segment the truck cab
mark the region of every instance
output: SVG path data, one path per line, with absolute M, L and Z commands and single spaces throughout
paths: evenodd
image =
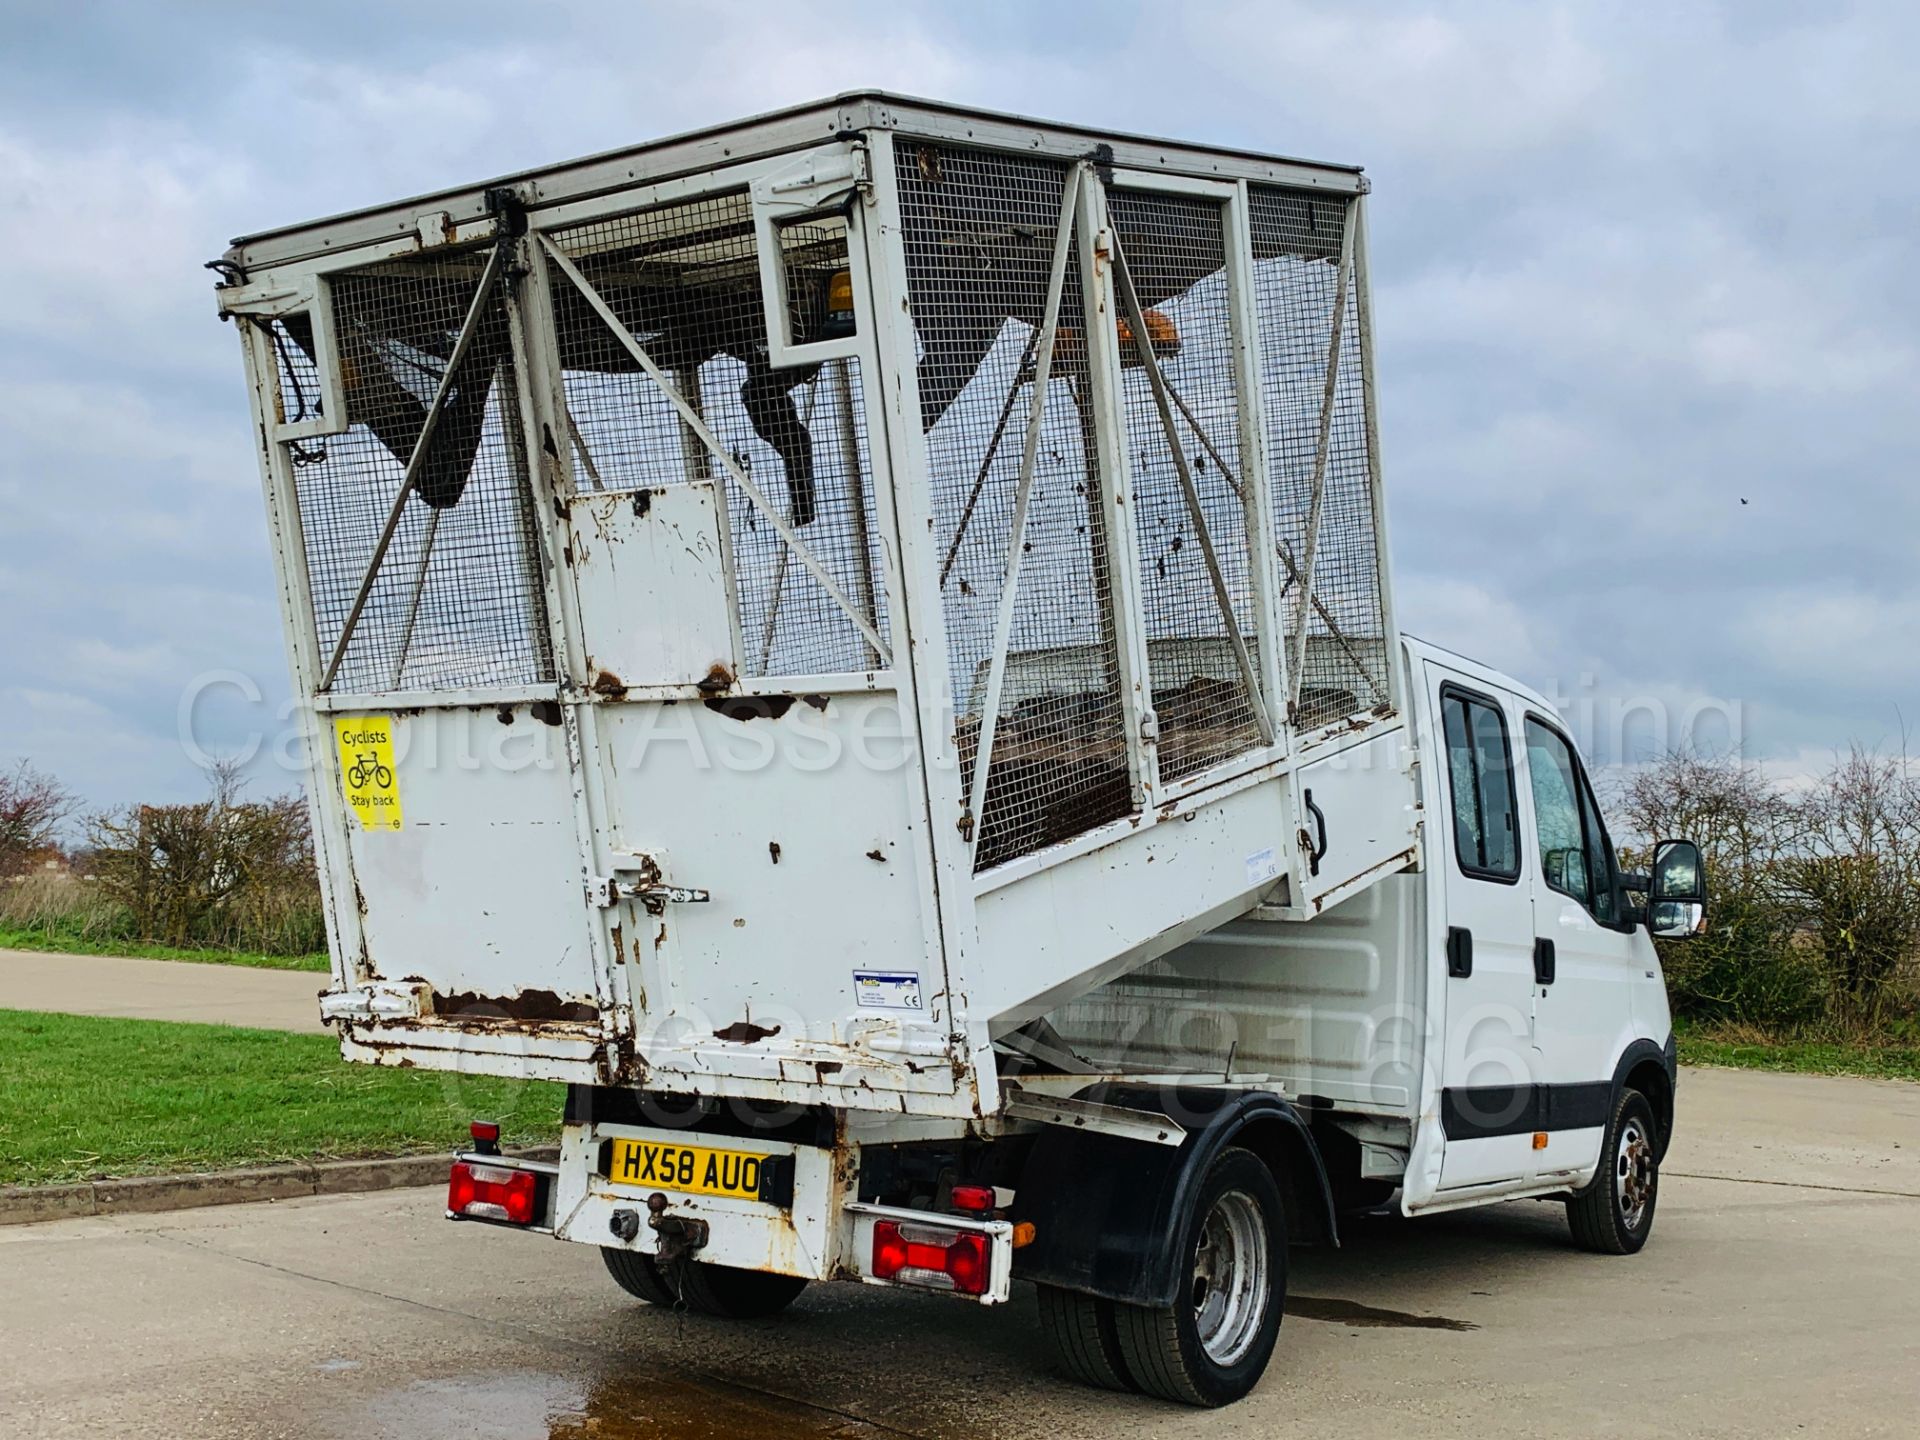
M 1672 1027 L 1664 981 L 1644 915 L 1627 887 L 1648 882 L 1622 872 L 1588 773 L 1569 731 L 1544 696 L 1499 672 L 1428 642 L 1404 640 L 1410 692 L 1417 697 L 1424 790 L 1429 953 L 1444 1037 L 1429 1061 L 1438 1089 L 1420 1174 L 1407 1177 L 1408 1213 L 1547 1186 L 1578 1188 L 1594 1177 L 1616 1092 L 1626 1082 L 1648 1095 L 1663 1144 L 1672 1114 Z

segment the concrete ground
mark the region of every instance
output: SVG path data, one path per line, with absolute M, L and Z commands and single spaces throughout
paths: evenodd
M 0 1009 L 35 1010 L 113 1017 L 218 1023 L 247 1027 L 323 1033 L 316 996 L 329 982 L 324 973 L 257 969 L 242 966 L 0 949 Z
M 1209 1414 L 1079 1388 L 1052 1373 L 1030 1288 L 998 1312 L 931 1297 L 841 1285 L 817 1287 L 776 1320 L 734 1325 L 652 1309 L 623 1296 L 587 1248 L 442 1220 L 436 1191 L 411 1191 L 24 1227 L 0 1235 L 0 1434 L 12 1437 L 457 1437 L 461 1440 L 715 1436 L 1235 1436 L 1912 1435 L 1920 1409 L 1920 1085 L 1689 1070 L 1653 1242 L 1638 1258 L 1601 1258 L 1572 1250 L 1560 1206 L 1531 1202 L 1424 1220 L 1362 1223 L 1339 1252 L 1294 1252 L 1290 1313 L 1272 1369 L 1249 1401 Z

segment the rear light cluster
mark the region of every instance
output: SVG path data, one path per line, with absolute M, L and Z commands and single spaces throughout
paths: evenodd
M 975 1295 L 985 1295 L 990 1284 L 991 1254 L 989 1236 L 973 1231 L 960 1232 L 883 1219 L 875 1224 L 873 1232 L 872 1274 L 876 1278 Z
M 447 1208 L 453 1215 L 525 1225 L 535 1220 L 537 1178 L 533 1172 L 458 1160 L 452 1167 L 449 1180 Z

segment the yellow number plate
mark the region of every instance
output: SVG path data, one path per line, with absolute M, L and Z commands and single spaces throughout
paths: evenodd
M 758 1200 L 762 1198 L 765 1163 L 777 1157 L 704 1147 L 615 1138 L 608 1143 L 607 1178 L 617 1185 Z

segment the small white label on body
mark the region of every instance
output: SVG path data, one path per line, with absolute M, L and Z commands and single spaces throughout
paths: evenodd
M 885 1008 L 917 1011 L 923 1009 L 918 972 L 890 972 L 854 971 L 853 976 L 857 1005 L 862 1008 Z
M 1274 847 L 1267 847 L 1245 856 L 1246 882 L 1250 885 L 1260 884 L 1278 877 L 1279 868 Z

